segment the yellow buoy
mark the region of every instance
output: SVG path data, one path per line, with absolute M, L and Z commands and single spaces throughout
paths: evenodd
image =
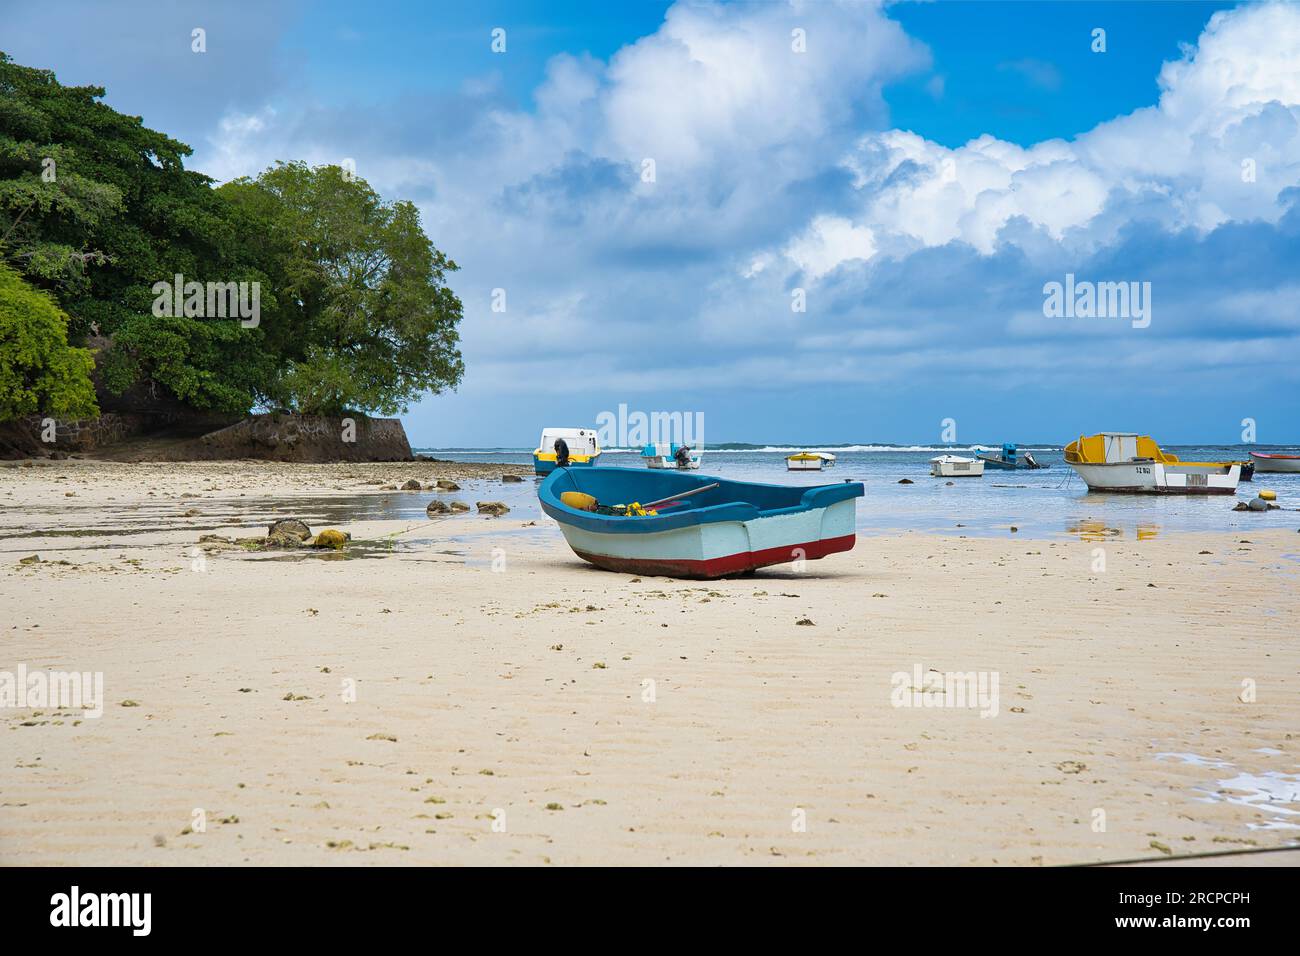
M 1272 501 L 1276 500 L 1276 494 L 1274 491 L 1267 489 L 1263 489 L 1258 492 L 1258 497 L 1267 501 Z
M 561 492 L 560 499 L 564 504 L 577 510 L 588 511 L 594 511 L 597 504 L 597 499 L 593 496 L 584 493 L 572 491 Z

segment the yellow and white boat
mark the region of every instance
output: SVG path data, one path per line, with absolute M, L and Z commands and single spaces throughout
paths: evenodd
M 533 454 L 535 474 L 544 476 L 550 474 L 557 466 L 557 442 L 562 442 L 568 453 L 566 467 L 583 467 L 596 465 L 601 452 L 598 442 L 597 433 L 594 429 L 571 428 L 552 428 L 545 428 L 540 438 L 538 447 Z
M 1082 477 L 1090 491 L 1126 493 L 1194 494 L 1235 494 L 1240 478 L 1240 463 L 1183 462 L 1175 455 L 1163 451 L 1153 439 L 1133 433 L 1099 433 L 1092 436 L 1082 436 L 1065 446 L 1065 462 Z
M 805 451 L 786 456 L 787 469 L 791 471 L 800 470 L 807 470 L 818 471 L 834 466 L 837 457 L 833 454 L 822 452 L 809 452 Z

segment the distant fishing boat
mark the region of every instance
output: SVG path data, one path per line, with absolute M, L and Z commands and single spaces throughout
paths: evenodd
M 834 466 L 836 459 L 834 454 L 822 452 L 804 452 L 790 455 L 786 457 L 788 471 L 818 471 Z
M 1065 447 L 1065 461 L 1084 479 L 1090 491 L 1134 493 L 1193 494 L 1235 494 L 1240 479 L 1241 465 L 1235 462 L 1181 462 L 1177 456 L 1163 451 L 1153 439 L 1133 433 L 1099 433 L 1092 436 L 1082 436 Z
M 567 449 L 568 455 L 567 466 L 572 467 L 594 466 L 601 452 L 598 444 L 596 431 L 592 429 L 570 428 L 552 428 L 543 429 L 538 447 L 533 454 L 535 473 L 539 475 L 547 475 L 557 468 L 557 457 L 556 442 L 562 442 L 561 448 Z
M 1256 471 L 1260 473 L 1300 473 L 1300 455 L 1264 453 L 1251 452 L 1250 456 L 1254 463 Z
M 997 470 L 1034 470 L 1050 468 L 1050 464 L 1040 464 L 1031 453 L 1027 452 L 1019 456 L 1017 445 L 1004 442 L 1000 452 L 978 453 L 976 457 L 988 467 Z
M 852 549 L 855 542 L 855 499 L 864 495 L 863 484 L 846 482 L 809 488 L 735 481 L 672 471 L 603 467 L 594 469 L 556 470 L 541 483 L 538 494 L 543 511 L 557 522 L 574 554 L 605 570 L 689 578 L 714 578 L 751 571 L 760 567 L 825 556 Z
M 660 442 L 645 445 L 640 453 L 647 468 L 658 469 L 694 470 L 700 467 L 703 451 L 674 443 Z
M 985 461 L 953 455 L 944 455 L 930 459 L 932 476 L 939 477 L 979 477 L 983 475 Z

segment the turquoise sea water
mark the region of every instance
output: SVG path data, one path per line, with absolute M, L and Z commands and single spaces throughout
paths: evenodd
M 1051 468 L 1037 471 L 986 471 L 982 478 L 940 479 L 929 477 L 929 458 L 945 453 L 973 455 L 973 448 L 988 450 L 991 446 L 820 446 L 838 456 L 836 466 L 821 472 L 788 472 L 783 457 L 798 449 L 782 447 L 706 450 L 700 472 L 733 479 L 808 486 L 847 480 L 863 481 L 867 491 L 857 510 L 859 533 L 877 534 L 911 530 L 923 533 L 1005 535 L 1014 524 L 1020 535 L 1040 538 L 1067 535 L 1131 538 L 1169 531 L 1248 531 L 1263 527 L 1297 529 L 1300 519 L 1300 475 L 1257 475 L 1254 481 L 1241 483 L 1237 496 L 1092 495 L 1064 461 L 1060 446 L 1021 446 Z M 455 461 L 531 464 L 531 449 L 420 449 L 419 453 Z M 1250 451 L 1290 451 L 1286 449 L 1258 446 L 1167 446 L 1165 450 L 1191 461 L 1244 460 Z M 1273 488 L 1283 509 L 1262 514 L 1233 512 L 1234 503 L 1250 499 L 1261 488 Z M 536 509 L 535 483 L 502 486 L 507 502 L 531 515 Z M 616 450 L 602 453 L 601 466 L 644 467 L 637 452 Z M 913 485 L 898 484 L 901 478 L 911 478 Z

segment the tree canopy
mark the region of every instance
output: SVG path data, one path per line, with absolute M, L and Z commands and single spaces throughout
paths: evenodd
M 109 342 L 96 356 L 99 380 L 111 396 L 145 382 L 193 408 L 241 415 L 257 407 L 320 412 L 398 412 L 423 391 L 456 386 L 463 372 L 457 330 L 462 306 L 444 279 L 456 266 L 430 243 L 410 202 L 386 203 L 364 182 L 336 168 L 283 163 L 257 177 L 214 188 L 212 179 L 183 167 L 191 148 L 105 105 L 102 87 L 63 87 L 49 71 L 20 66 L 0 52 L 0 258 L 27 283 L 51 294 L 68 317 L 68 339 L 78 343 L 95 333 Z M 178 276 L 188 283 L 259 283 L 261 316 L 255 325 L 210 316 L 154 314 L 155 284 Z
M 66 334 L 68 319 L 49 295 L 32 287 L 13 269 L 0 263 L 0 422 L 39 412 L 59 417 L 80 418 L 97 414 L 94 389 L 89 378 L 92 361 L 90 350 L 68 347 Z

